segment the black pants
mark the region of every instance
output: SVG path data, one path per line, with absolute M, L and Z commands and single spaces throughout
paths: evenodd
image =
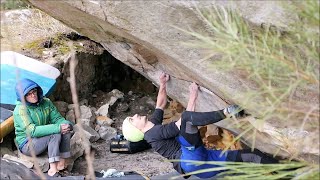
M 187 111 L 183 112 L 181 118 L 181 126 L 180 135 L 184 137 L 184 138 L 192 147 L 189 148 L 196 148 L 203 145 L 202 139 L 198 130 L 198 126 L 201 126 L 210 124 L 215 123 L 219 121 L 224 119 L 225 117 L 222 110 L 218 111 L 206 112 L 199 112 Z M 247 162 L 267 164 L 274 163 L 278 163 L 278 160 L 256 149 L 252 152 L 251 149 L 246 149 L 242 150 L 228 151 L 227 161 L 240 162 Z
M 180 135 L 184 137 L 188 142 L 196 148 L 202 145 L 203 145 L 202 140 L 200 134 L 198 130 L 198 126 L 202 126 L 215 123 L 220 121 L 224 119 L 225 115 L 223 114 L 223 110 L 218 111 L 204 112 L 185 111 L 182 113 L 181 118 L 181 122 Z
M 242 150 L 230 151 L 228 152 L 227 161 L 238 162 L 247 162 L 263 164 L 271 164 L 278 163 L 279 161 L 271 156 L 262 152 L 257 149 L 254 149 L 254 151 L 251 151 L 251 149 L 246 149 Z

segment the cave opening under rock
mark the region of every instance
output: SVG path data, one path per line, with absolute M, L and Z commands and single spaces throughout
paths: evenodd
M 130 67 L 124 64 L 120 61 L 113 57 L 108 51 L 104 50 L 102 54 L 95 55 L 95 54 L 81 52 L 77 52 L 75 56 L 78 61 L 78 63 L 75 71 L 78 97 L 80 101 L 86 98 L 89 102 L 94 103 L 92 101 L 93 97 L 99 97 L 102 93 L 106 93 L 112 91 L 113 89 L 117 89 L 125 94 L 131 91 L 134 93 L 143 94 L 147 94 L 151 95 L 157 92 L 157 88 L 153 84 L 153 83 Z M 57 85 L 55 91 L 53 95 L 54 100 L 64 101 L 68 103 L 72 103 L 72 99 L 69 82 L 68 80 L 70 75 L 69 68 L 69 63 L 66 63 L 61 71 L 61 75 L 57 81 Z

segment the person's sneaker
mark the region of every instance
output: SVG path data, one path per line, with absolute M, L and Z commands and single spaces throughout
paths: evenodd
M 240 106 L 236 105 L 232 105 L 228 106 L 228 107 L 224 109 L 224 112 L 229 115 L 232 116 L 236 117 L 236 118 L 244 116 L 244 111 Z
M 44 174 L 47 180 L 48 179 L 55 179 L 63 176 L 58 172 L 55 173 L 55 174 L 51 176 L 46 173 Z

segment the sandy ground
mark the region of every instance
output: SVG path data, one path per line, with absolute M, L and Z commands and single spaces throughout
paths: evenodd
M 174 172 L 171 163 L 166 161 L 162 156 L 150 149 L 145 151 L 133 154 L 125 154 L 111 153 L 109 150 L 109 143 L 102 140 L 100 140 L 92 145 L 95 150 L 95 159 L 93 165 L 95 171 L 98 171 L 110 169 L 116 169 L 122 171 L 135 171 L 147 177 L 151 177 L 153 176 L 165 174 L 170 172 Z M 81 156 L 76 162 L 71 174 L 75 175 L 83 173 L 81 172 L 86 172 L 87 165 L 85 159 Z

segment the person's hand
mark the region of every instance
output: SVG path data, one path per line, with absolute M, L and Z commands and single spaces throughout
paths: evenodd
M 159 78 L 160 82 L 160 84 L 164 84 L 169 80 L 170 76 L 167 74 L 163 72 L 162 73 Z
M 66 134 L 70 132 L 70 124 L 61 124 L 60 126 L 61 134 Z
M 199 87 L 194 81 L 189 87 L 189 98 L 188 103 L 186 109 L 188 111 L 194 111 L 195 109 L 196 101 L 198 94 Z
M 237 118 L 242 117 L 243 117 L 245 113 L 244 112 L 244 111 L 240 106 L 236 105 L 231 105 L 229 106 L 223 110 L 224 114 L 227 116 L 233 116 Z
M 191 99 L 195 100 L 197 98 L 198 94 L 199 86 L 194 82 L 189 86 L 190 98 Z

